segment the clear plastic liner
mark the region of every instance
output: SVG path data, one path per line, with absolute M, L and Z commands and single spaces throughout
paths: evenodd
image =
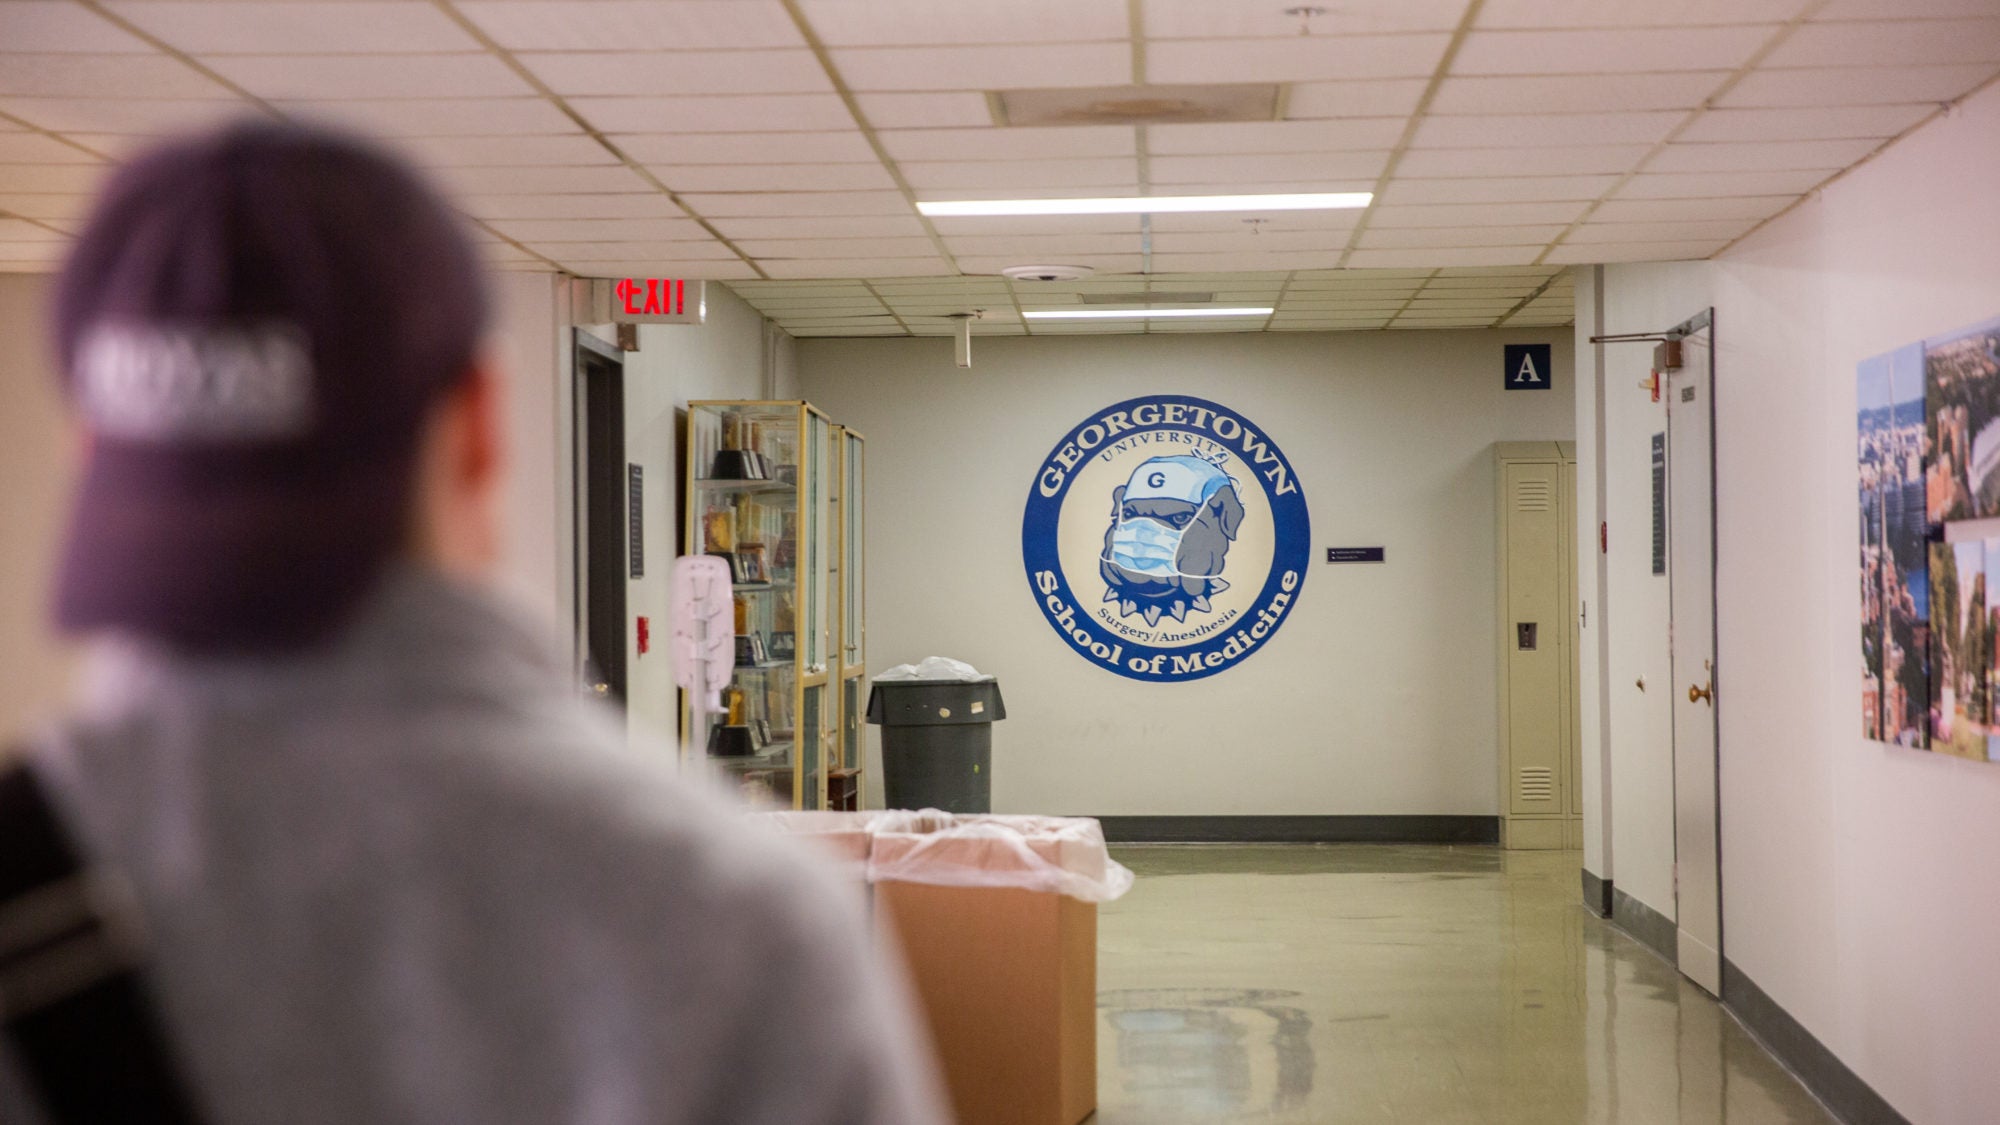
M 839 861 L 863 871 L 868 882 L 895 882 L 942 886 L 1011 888 L 1056 893 L 1091 903 L 1112 902 L 1131 889 L 1133 872 L 1110 858 L 1100 824 L 1095 819 L 1022 815 L 956 814 L 928 809 L 917 811 L 894 810 L 856 813 L 788 812 L 762 814 L 768 823 L 790 834 L 811 837 Z

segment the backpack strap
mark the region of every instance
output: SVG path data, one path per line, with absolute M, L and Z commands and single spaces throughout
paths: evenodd
M 105 872 L 89 868 L 80 858 L 41 787 L 24 761 L 0 768 L 0 1028 L 19 1071 L 52 1124 L 119 1122 L 196 1125 L 199 1120 L 170 1060 L 165 1039 L 141 980 L 136 905 Z

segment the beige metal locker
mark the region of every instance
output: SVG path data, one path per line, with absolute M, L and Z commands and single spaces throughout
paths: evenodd
M 1573 448 L 1569 443 L 1497 443 L 1495 453 L 1499 642 L 1499 724 L 1502 842 L 1508 848 L 1560 849 L 1580 843 L 1579 752 L 1580 721 L 1576 695 L 1577 626 L 1575 606 L 1574 515 L 1575 468 Z

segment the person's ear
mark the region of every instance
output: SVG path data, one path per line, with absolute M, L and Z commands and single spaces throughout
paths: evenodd
M 460 430 L 453 469 L 462 486 L 483 493 L 498 483 L 504 463 L 504 423 L 499 380 L 487 364 L 482 361 L 475 363 L 449 394 L 448 409 L 456 416 Z
M 1210 506 L 1216 515 L 1219 526 L 1226 538 L 1232 541 L 1236 538 L 1245 513 L 1233 487 L 1224 487 L 1211 499 Z
M 1115 520 L 1120 517 L 1122 513 L 1123 502 L 1127 489 L 1126 485 L 1120 485 L 1115 487 L 1112 494 L 1113 504 L 1112 516 Z

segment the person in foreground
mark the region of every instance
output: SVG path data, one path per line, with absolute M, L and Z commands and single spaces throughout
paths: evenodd
M 170 1054 L 203 1121 L 216 1125 L 329 1123 L 927 1125 L 946 1119 L 899 974 L 877 959 L 856 891 L 671 771 L 667 753 L 627 754 L 622 722 L 574 691 L 567 659 L 487 592 L 496 560 L 504 446 L 499 385 L 477 352 L 486 310 L 478 258 L 450 211 L 416 176 L 361 141 L 313 129 L 255 123 L 175 142 L 140 158 L 115 178 L 67 262 L 56 292 L 56 348 L 85 463 L 55 597 L 59 624 L 94 641 L 78 713 L 24 748 L 78 849 L 128 883 L 145 931 L 144 979 Z M 0 1122 L 41 1122 L 29 1070 L 0 1043 Z

